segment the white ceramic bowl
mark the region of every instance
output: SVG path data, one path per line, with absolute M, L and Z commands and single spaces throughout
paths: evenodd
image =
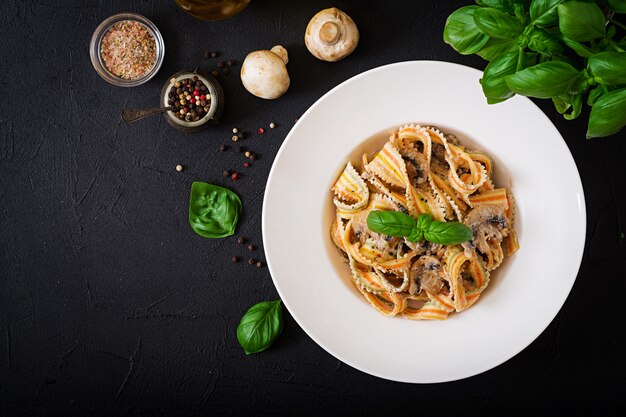
M 518 96 L 498 105 L 488 106 L 479 85 L 480 71 L 451 63 L 414 61 L 380 67 L 354 77 L 327 93 L 302 116 L 283 143 L 270 173 L 263 204 L 263 238 L 268 265 L 277 290 L 292 316 L 314 341 L 340 360 L 367 373 L 391 380 L 418 383 L 443 382 L 469 377 L 492 368 L 511 358 L 531 343 L 548 325 L 560 309 L 573 285 L 582 258 L 586 226 L 585 202 L 580 178 L 572 156 L 556 128 L 529 99 Z M 489 286 L 476 305 L 460 314 L 453 313 L 447 321 L 415 321 L 380 316 L 358 293 L 349 280 L 349 270 L 333 246 L 329 233 L 333 212 L 330 189 L 348 159 L 356 160 L 364 150 L 372 152 L 380 148 L 391 129 L 410 122 L 433 125 L 458 135 L 463 144 L 486 152 L 494 158 L 496 186 L 510 186 L 518 204 L 516 223 L 521 249 L 493 274 Z

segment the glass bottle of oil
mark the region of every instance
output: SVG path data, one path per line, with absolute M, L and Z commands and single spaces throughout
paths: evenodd
M 175 0 L 175 3 L 182 9 L 190 15 L 196 18 L 206 20 L 222 20 L 233 16 L 240 12 L 249 4 L 251 0 Z

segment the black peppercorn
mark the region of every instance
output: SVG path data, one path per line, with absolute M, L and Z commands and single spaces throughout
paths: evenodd
M 256 264 L 257 267 L 260 268 L 264 266 L 262 265 L 264 265 L 262 261 L 258 261 Z
M 230 73 L 230 69 L 228 68 L 224 68 L 223 71 L 224 74 L 228 75 Z
M 251 160 L 253 161 L 257 159 L 258 158 L 256 154 L 251 154 L 250 157 Z
M 228 66 L 231 67 L 236 65 L 236 60 L 228 60 L 227 63 Z
M 245 242 L 245 238 L 243 236 L 239 236 L 237 240 L 237 243 L 240 244 L 244 244 Z
M 235 263 L 239 261 L 239 257 L 235 255 L 234 254 L 231 258 L 231 260 L 234 264 Z
M 217 64 L 218 68 L 223 68 L 225 65 L 224 61 L 219 61 Z
M 227 145 L 222 144 L 219 149 L 220 149 L 221 152 L 223 152 L 227 150 L 228 149 Z
M 238 152 L 241 153 L 243 153 L 245 149 L 243 146 L 239 146 L 238 148 Z
M 213 58 L 218 56 L 219 54 L 219 52 L 217 51 L 211 51 L 210 54 L 211 57 Z
M 213 70 L 211 73 L 212 76 L 217 77 L 219 74 L 220 73 L 216 70 Z
M 252 258 L 249 258 L 248 263 L 249 265 L 253 265 L 257 262 Z
M 249 251 L 253 251 L 255 250 L 255 246 L 253 244 L 249 244 L 247 247 L 247 248 Z
M 230 174 L 231 173 L 227 170 L 226 169 L 223 173 L 223 174 L 224 177 L 228 177 Z

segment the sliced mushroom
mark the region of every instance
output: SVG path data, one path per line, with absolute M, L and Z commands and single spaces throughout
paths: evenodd
M 411 250 L 416 251 L 418 255 L 426 254 L 431 255 L 437 253 L 442 246 L 442 245 L 434 243 L 424 240 L 417 242 L 412 242 L 405 238 L 404 239 L 404 244 Z
M 349 16 L 335 7 L 326 9 L 320 11 L 311 19 L 306 29 L 305 36 L 305 43 L 309 51 L 317 58 L 321 60 L 332 62 L 338 61 L 353 52 L 359 41 L 359 33 L 355 23 Z
M 465 248 L 469 245 L 480 253 L 486 256 L 487 260 L 486 266 L 487 270 L 492 270 L 498 267 L 502 261 L 504 255 L 501 244 L 504 237 L 506 237 L 509 224 L 505 214 L 504 208 L 494 205 L 481 205 L 470 211 L 465 219 L 464 223 L 472 229 L 474 238 L 470 242 L 463 244 Z
M 255 96 L 266 99 L 274 99 L 283 95 L 288 89 L 290 85 L 290 79 L 286 67 L 288 60 L 288 54 L 284 47 L 278 45 L 269 50 L 261 50 L 252 52 L 247 55 L 242 65 L 240 76 L 243 84 L 246 89 Z
M 427 181 L 430 172 L 430 168 L 424 156 L 416 150 L 408 147 L 402 154 L 410 181 L 415 187 Z
M 352 229 L 355 236 L 363 246 L 368 239 L 372 239 L 377 249 L 382 250 L 394 246 L 399 240 L 399 238 L 385 235 L 373 232 L 367 227 L 367 220 L 370 210 L 364 210 L 355 215 L 352 219 Z
M 425 255 L 420 257 L 414 262 L 409 271 L 409 294 L 416 295 L 423 289 L 432 294 L 438 294 L 443 290 L 445 283 L 444 273 L 442 269 L 441 262 L 434 256 Z

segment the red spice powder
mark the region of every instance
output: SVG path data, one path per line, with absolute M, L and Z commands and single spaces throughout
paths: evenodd
M 100 48 L 101 56 L 107 69 L 113 74 L 118 77 L 131 80 L 140 78 L 146 75 L 156 63 L 156 43 L 154 38 L 149 29 L 142 24 L 138 22 L 130 20 L 126 20 L 115 23 L 107 32 L 103 38 Z

